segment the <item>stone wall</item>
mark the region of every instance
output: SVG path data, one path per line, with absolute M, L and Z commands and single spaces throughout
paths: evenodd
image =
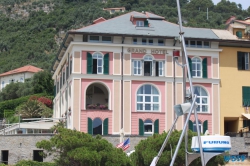
M 0 162 L 1 164 L 2 156 L 2 150 L 8 150 L 9 152 L 8 160 L 8 164 L 14 164 L 21 160 L 33 160 L 33 150 L 41 150 L 37 148 L 36 147 L 36 142 L 38 142 L 42 140 L 48 140 L 54 135 L 52 134 L 24 134 L 22 135 L 0 135 Z M 135 149 L 133 148 L 138 144 L 140 140 L 146 139 L 148 137 L 130 136 L 130 148 L 129 148 L 125 151 L 128 152 Z M 117 136 L 103 136 L 103 138 L 107 140 L 115 146 L 120 143 L 120 138 L 117 134 Z M 50 156 L 46 158 L 45 157 L 44 162 L 49 162 L 53 160 L 53 156 Z M 124 140 L 125 140 L 129 137 L 125 137 Z
M 9 152 L 8 160 L 8 164 L 14 164 L 18 162 L 20 160 L 33 160 L 33 150 L 40 150 L 36 147 L 36 143 L 42 140 L 48 140 L 53 136 L 50 134 L 37 135 L 33 134 L 28 134 L 24 135 L 1 135 L 0 138 L 0 162 L 2 159 L 2 150 L 8 150 Z M 52 157 L 51 156 L 44 159 L 44 162 L 51 161 L 52 161 Z

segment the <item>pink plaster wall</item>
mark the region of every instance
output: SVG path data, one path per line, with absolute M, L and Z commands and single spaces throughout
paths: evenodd
M 108 110 L 82 110 L 81 112 L 80 127 L 80 131 L 87 133 L 88 131 L 88 126 L 87 121 L 88 123 L 88 118 L 91 118 L 93 120 L 96 118 L 100 118 L 102 121 L 103 123 L 104 119 L 108 118 L 108 134 L 112 134 L 112 111 Z
M 93 84 L 94 83 L 99 83 L 105 86 L 107 89 L 109 93 L 109 107 L 112 111 L 113 95 L 112 96 L 113 92 L 113 81 L 111 80 L 106 80 L 90 79 L 82 79 L 81 86 L 81 110 L 82 110 L 86 109 L 84 108 L 86 104 L 85 97 L 86 91 L 89 85 Z
M 138 135 L 139 133 L 139 119 L 142 119 L 143 121 L 147 119 L 149 119 L 153 121 L 153 122 L 158 119 L 159 119 L 159 133 L 162 133 L 164 131 L 165 127 L 165 112 L 161 112 L 153 113 L 155 112 L 150 113 L 146 112 L 132 112 L 131 119 L 132 117 L 131 122 L 131 127 L 132 125 L 131 134 L 133 134 Z
M 153 82 L 137 81 L 132 81 L 131 102 L 132 110 L 130 111 L 134 112 L 138 111 L 136 109 L 136 95 L 138 90 L 142 85 L 146 84 L 150 84 L 156 87 L 156 89 L 158 89 L 160 96 L 160 110 L 161 108 L 160 112 L 165 112 L 165 82 Z
M 87 74 L 87 52 L 91 53 L 92 54 L 96 51 L 82 51 L 82 56 L 81 60 L 82 58 L 81 62 L 82 64 L 82 68 L 81 70 L 82 74 Z M 109 53 L 109 74 L 112 75 L 113 73 L 113 52 L 100 52 L 104 55 L 107 53 Z
M 132 57 L 131 55 L 132 59 L 134 58 L 139 59 L 143 59 L 143 57 L 147 54 L 141 53 L 132 53 Z M 163 60 L 164 59 L 165 61 L 165 54 L 152 54 L 150 55 L 154 55 L 153 56 L 155 60 Z
M 211 57 L 200 56 L 196 56 L 202 59 L 203 60 L 205 58 L 207 58 L 207 66 L 208 78 L 212 78 L 212 64 Z M 193 58 L 195 56 L 188 56 L 189 58 Z

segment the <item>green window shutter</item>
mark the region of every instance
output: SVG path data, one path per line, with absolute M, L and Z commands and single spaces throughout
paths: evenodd
M 148 27 L 149 26 L 148 21 L 149 20 L 145 20 L 144 23 L 144 27 Z
M 139 119 L 139 135 L 144 135 L 144 123 L 142 119 Z
M 191 58 L 188 58 L 188 61 L 190 70 L 191 78 L 192 76 L 192 62 Z
M 92 56 L 88 51 L 87 56 L 87 74 L 92 74 L 92 62 L 93 64 L 92 60 Z
M 238 70 L 244 70 L 245 68 L 245 63 L 244 52 L 237 52 L 237 56 Z
M 242 89 L 242 94 L 243 102 L 243 106 L 250 106 L 250 87 L 247 87 L 243 86 Z
M 247 120 L 243 120 L 243 127 L 247 127 Z
M 207 120 L 203 122 L 203 135 L 205 133 L 208 128 L 208 121 Z
M 104 74 L 108 75 L 109 73 L 109 53 L 108 53 L 104 55 Z
M 190 119 L 189 122 L 189 130 L 193 131 L 193 123 Z
M 104 131 L 103 129 L 103 135 L 108 135 L 108 118 L 106 118 L 103 123 L 103 127 Z
M 91 135 L 93 134 L 92 123 L 92 119 L 90 118 L 88 118 L 88 134 L 92 134 Z
M 157 119 L 156 121 L 155 119 L 154 126 L 154 133 L 159 133 L 159 119 Z
M 207 78 L 207 58 L 204 58 L 202 62 L 203 78 Z

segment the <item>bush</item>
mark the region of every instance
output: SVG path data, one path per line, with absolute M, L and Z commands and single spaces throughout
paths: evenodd
M 29 160 L 22 160 L 18 162 L 15 166 L 56 166 L 55 163 L 44 162 L 40 162 Z

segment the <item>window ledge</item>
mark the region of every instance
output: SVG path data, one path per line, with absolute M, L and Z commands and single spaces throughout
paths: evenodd
M 153 111 L 139 111 L 137 110 L 131 113 L 152 113 L 161 114 L 165 114 L 165 112 Z

